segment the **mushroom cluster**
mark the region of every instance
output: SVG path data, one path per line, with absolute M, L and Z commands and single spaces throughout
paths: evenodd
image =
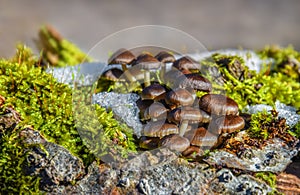
M 136 57 L 128 50 L 122 49 L 113 54 L 109 60 L 109 64 L 121 64 L 127 81 L 133 82 L 144 79 L 143 89 L 137 102 L 140 112 L 142 122 L 145 123 L 143 129 L 143 135 L 140 139 L 140 147 L 146 149 L 153 149 L 161 146 L 168 147 L 173 150 L 180 152 L 185 156 L 189 156 L 196 153 L 202 155 L 204 150 L 217 146 L 219 136 L 222 134 L 231 133 L 243 129 L 245 124 L 244 119 L 239 115 L 237 103 L 232 99 L 223 95 L 217 94 L 212 94 L 212 86 L 211 82 L 199 73 L 201 65 L 193 59 L 187 56 L 184 56 L 176 60 L 173 55 L 165 51 L 159 52 L 155 57 L 148 53 L 141 54 Z M 160 82 L 156 81 L 151 81 L 151 71 L 160 70 L 159 74 Z M 195 95 L 198 90 L 208 93 L 199 98 Z M 172 64 L 172 69 L 168 71 L 167 64 Z M 133 66 L 128 70 L 127 65 Z

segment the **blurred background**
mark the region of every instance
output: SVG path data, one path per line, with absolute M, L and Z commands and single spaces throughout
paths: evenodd
M 291 43 L 298 51 L 300 48 L 300 1 L 296 0 L 254 0 L 250 1 L 244 0 L 228 0 L 224 1 L 212 0 L 203 1 L 199 0 L 191 0 L 187 1 L 179 0 L 149 1 L 143 0 L 133 0 L 129 1 L 121 0 L 89 0 L 85 1 L 79 0 L 66 0 L 62 1 L 56 0 L 51 1 L 43 0 L 0 0 L 0 57 L 9 57 L 14 53 L 14 49 L 17 42 L 22 42 L 34 48 L 34 40 L 37 36 L 39 27 L 44 24 L 51 24 L 66 38 L 72 41 L 85 51 L 89 50 L 99 41 L 110 34 L 129 27 L 148 24 L 165 25 L 182 30 L 198 39 L 208 50 L 212 50 L 226 48 L 236 48 L 240 47 L 250 49 L 260 49 L 267 44 L 278 44 L 284 47 Z

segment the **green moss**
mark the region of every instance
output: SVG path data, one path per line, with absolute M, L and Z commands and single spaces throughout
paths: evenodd
M 267 104 L 273 106 L 278 99 L 281 102 L 295 107 L 300 109 L 300 83 L 293 78 L 286 75 L 282 73 L 276 73 L 268 74 L 264 71 L 257 73 L 250 71 L 245 66 L 244 61 L 237 56 L 229 56 L 223 55 L 217 54 L 219 55 L 213 55 L 213 61 L 202 61 L 207 70 L 210 67 L 218 67 L 220 74 L 224 80 L 224 84 L 217 83 L 213 83 L 214 91 L 218 93 L 225 91 L 226 95 L 234 99 L 239 105 L 240 110 L 247 105 L 262 104 Z M 234 68 L 230 68 L 230 64 L 235 64 Z M 209 75 L 209 71 L 204 71 L 207 72 Z
M 270 194 L 274 194 L 276 191 L 276 175 L 274 173 L 270 172 L 257 172 L 259 173 L 255 173 L 254 177 L 255 175 L 255 177 L 260 179 L 267 183 L 273 190 L 274 191 Z
M 43 52 L 43 58 L 52 65 L 55 66 L 61 67 L 69 65 L 74 65 L 79 64 L 83 62 L 90 62 L 91 58 L 89 57 L 76 46 L 76 45 L 65 39 L 52 27 L 48 26 L 43 26 L 40 30 L 39 35 L 40 41 L 39 39 L 40 48 Z
M 24 143 L 19 137 L 19 133 L 22 129 L 22 127 L 18 126 L 14 128 L 6 129 L 1 136 L 0 143 L 0 194 L 39 194 L 39 178 L 25 174 L 23 168 L 27 164 L 26 158 L 28 149 L 32 146 Z M 3 114 L 4 108 L 0 108 L 1 115 Z
M 39 67 L 35 66 L 38 58 L 33 55 L 29 49 L 23 46 L 19 46 L 16 56 L 10 60 L 0 60 L 0 95 L 6 98 L 5 106 L 12 106 L 19 112 L 23 121 L 22 124 L 30 125 L 41 133 L 47 140 L 63 146 L 76 156 L 82 159 L 86 166 L 94 160 L 94 151 L 87 147 L 78 133 L 78 128 L 82 128 L 77 124 L 74 117 L 73 91 L 69 86 L 57 82 L 51 75 L 46 73 Z M 22 172 L 21 164 L 23 163 L 26 154 L 23 149 L 27 147 L 23 145 L 17 140 L 13 139 L 17 137 L 17 130 L 9 134 L 3 136 L 1 144 L 1 156 L 0 161 L 6 166 L 0 174 L 2 189 L 14 191 L 38 192 L 38 187 L 39 180 L 25 175 Z M 96 136 L 95 142 L 101 142 L 108 145 L 112 144 L 112 140 L 118 139 L 118 142 L 114 143 L 124 155 L 128 151 L 134 151 L 135 147 L 131 129 L 115 120 L 111 112 L 107 113 L 104 108 L 96 107 L 98 115 L 96 118 L 97 122 L 103 128 L 103 133 Z M 95 107 L 89 112 L 83 107 L 78 107 L 85 116 L 91 115 L 95 115 Z M 6 163 L 12 161 L 9 165 Z
M 268 129 L 266 128 L 273 119 L 273 118 L 272 114 L 271 114 L 266 111 L 262 111 L 264 112 L 259 112 L 255 114 L 252 114 L 251 117 L 250 128 L 247 130 L 249 134 L 252 138 L 267 139 L 268 137 Z
M 272 72 L 280 72 L 292 78 L 293 79 L 300 81 L 300 53 L 294 49 L 291 45 L 285 48 L 280 47 L 276 45 L 271 45 L 273 46 L 267 46 L 263 49 L 257 52 L 263 59 L 273 59 L 273 62 L 269 62 L 269 66 L 272 66 Z

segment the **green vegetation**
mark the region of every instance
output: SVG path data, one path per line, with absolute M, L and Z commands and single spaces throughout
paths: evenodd
M 260 179 L 267 183 L 273 190 L 273 194 L 272 192 L 273 195 L 276 191 L 276 175 L 274 173 L 270 172 L 257 172 L 259 173 L 255 173 L 254 177 L 255 175 L 255 177 Z
M 214 92 L 220 93 L 225 91 L 226 95 L 234 99 L 239 105 L 240 110 L 247 105 L 262 104 L 267 104 L 273 106 L 277 100 L 288 105 L 295 106 L 298 110 L 300 107 L 300 83 L 293 78 L 280 72 L 273 72 L 269 74 L 268 69 L 264 70 L 259 73 L 253 71 L 249 71 L 245 64 L 244 60 L 237 56 L 229 56 L 218 54 L 214 54 L 211 59 L 203 61 L 204 67 L 204 73 L 206 73 L 208 78 L 215 81 L 213 84 Z M 218 67 L 220 74 L 217 80 L 212 74 L 209 70 L 215 67 Z M 221 79 L 223 83 L 217 81 Z
M 87 62 L 91 61 L 91 59 L 75 45 L 62 37 L 55 29 L 50 26 L 44 26 L 40 28 L 39 36 L 39 40 L 38 45 L 42 51 L 43 53 L 43 59 L 44 59 L 51 64 L 49 65 L 61 67 L 66 66 L 79 64 L 83 62 Z
M 268 138 L 269 134 L 268 132 L 268 128 L 267 128 L 273 119 L 273 118 L 272 114 L 271 114 L 266 111 L 262 111 L 264 112 L 259 112 L 255 114 L 252 114 L 251 117 L 250 127 L 248 130 L 249 135 L 254 138 L 264 139 L 264 140 Z
M 95 159 L 94 154 L 85 144 L 78 133 L 77 128 L 82 128 L 82 126 L 77 126 L 74 115 L 73 92 L 69 86 L 57 82 L 51 75 L 44 72 L 41 67 L 34 66 L 38 63 L 38 58 L 33 55 L 30 49 L 20 45 L 18 48 L 16 56 L 10 60 L 0 59 L 0 95 L 6 98 L 4 107 L 11 106 L 19 112 L 23 121 L 21 127 L 25 125 L 29 125 L 40 132 L 47 140 L 63 146 L 76 156 L 82 159 L 85 165 L 89 164 Z M 26 153 L 25 148 L 31 147 L 22 143 L 18 138 L 19 129 L 2 134 L 0 167 L 2 168 L 0 174 L 1 182 L 1 192 L 23 192 L 25 193 L 38 192 L 39 179 L 25 175 L 22 169 L 25 162 Z M 135 151 L 135 146 L 133 142 L 132 130 L 123 124 L 114 119 L 111 112 L 107 113 L 105 109 L 97 106 L 95 111 L 95 105 L 89 113 L 84 111 L 90 111 L 79 105 L 77 108 L 87 115 L 98 115 L 98 123 L 103 133 L 94 141 L 109 145 L 115 138 L 119 140 L 113 144 L 125 155 L 130 151 Z

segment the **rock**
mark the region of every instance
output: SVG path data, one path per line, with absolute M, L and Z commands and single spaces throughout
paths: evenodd
M 271 192 L 272 190 L 273 189 L 263 182 L 249 175 L 245 174 L 243 174 L 236 176 L 228 169 L 222 169 L 216 173 L 213 180 L 210 183 L 210 188 L 214 193 L 227 194 L 267 194 Z
M 23 136 L 25 142 L 29 144 L 37 144 L 37 145 L 29 149 L 27 159 L 28 165 L 24 169 L 25 173 L 32 175 L 36 175 L 41 178 L 40 183 L 40 188 L 45 191 L 52 192 L 52 190 L 63 187 L 64 186 L 76 182 L 79 178 L 85 174 L 84 166 L 81 160 L 74 156 L 67 150 L 61 146 L 47 141 L 41 136 L 39 132 L 30 128 L 26 128 L 20 132 L 20 135 Z
M 140 97 L 136 94 L 132 93 L 124 94 L 120 94 L 113 92 L 104 92 L 93 95 L 92 100 L 92 102 L 100 105 L 100 106 L 113 111 L 115 118 L 125 123 L 134 130 L 134 134 L 138 137 L 142 136 L 141 135 L 142 127 L 142 123 L 140 122 L 139 115 L 139 110 L 137 106 L 136 102 L 139 98 Z
M 234 153 L 229 152 L 224 149 L 220 149 L 210 153 L 209 157 L 203 160 L 213 166 L 223 166 L 231 168 L 254 172 L 265 171 L 269 171 L 274 173 L 278 173 L 284 171 L 288 164 L 292 162 L 292 158 L 297 155 L 300 145 L 298 139 L 294 145 L 295 146 L 290 146 L 280 139 L 276 138 L 267 141 L 263 148 L 251 147 L 245 146 L 245 150 L 238 155 Z M 242 134 L 245 134 L 245 130 L 237 134 L 236 139 L 237 140 L 242 137 Z
M 21 120 L 20 116 L 18 112 L 11 108 L 5 108 L 4 111 L 4 113 L 0 115 L 0 140 L 2 136 L 2 135 L 5 131 L 10 129 L 14 129 L 16 126 Z

